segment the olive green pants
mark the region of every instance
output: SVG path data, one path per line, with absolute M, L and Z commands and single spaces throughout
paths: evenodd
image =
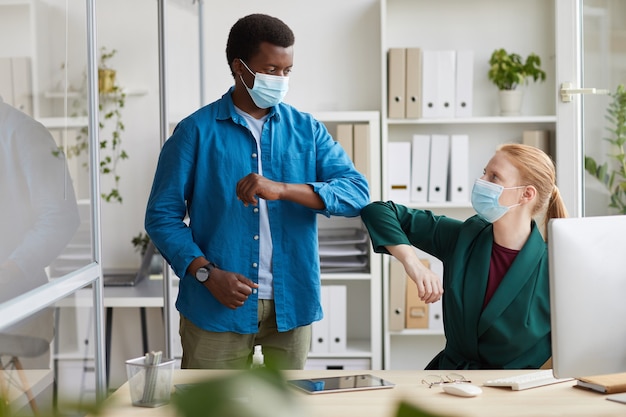
M 311 337 L 311 325 L 296 328 L 287 332 L 278 332 L 273 300 L 259 300 L 258 312 L 259 322 L 259 329 L 257 334 L 240 334 L 232 332 L 213 332 L 200 329 L 183 316 L 180 317 L 180 331 L 183 353 L 181 368 L 186 369 L 244 369 L 250 366 L 253 349 L 255 345 L 262 345 L 263 352 L 266 365 L 275 369 L 303 369 L 310 349 Z

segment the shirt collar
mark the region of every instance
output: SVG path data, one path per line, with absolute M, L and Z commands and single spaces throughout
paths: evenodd
M 232 100 L 232 94 L 234 90 L 234 86 L 232 86 L 222 97 L 219 104 L 217 119 L 222 120 L 232 119 L 235 123 L 241 123 L 241 116 L 236 112 L 234 104 Z M 268 115 L 268 119 L 275 118 L 276 122 L 280 122 L 281 116 L 280 117 L 282 104 L 279 104 L 270 108 L 270 112 Z

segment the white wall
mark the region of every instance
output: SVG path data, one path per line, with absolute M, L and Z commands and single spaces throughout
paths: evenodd
M 378 110 L 380 106 L 379 9 L 377 0 L 356 0 L 301 2 L 282 0 L 261 3 L 242 0 L 234 0 L 226 3 L 204 2 L 205 82 L 207 103 L 218 99 L 233 83 L 224 54 L 228 32 L 237 19 L 251 13 L 266 13 L 281 18 L 291 27 L 296 36 L 294 68 L 286 101 L 306 111 L 341 110 Z M 118 167 L 122 180 L 120 191 L 124 200 L 123 204 L 104 203 L 102 211 L 103 241 L 103 267 L 134 267 L 140 262 L 130 243 L 132 237 L 143 230 L 144 211 L 159 151 L 157 4 L 155 0 L 109 0 L 97 2 L 98 24 L 98 44 L 119 50 L 111 62 L 118 70 L 118 78 L 121 85 L 131 90 L 146 89 L 147 95 L 128 96 L 124 112 L 125 132 L 122 140 L 130 158 Z M 168 25 L 167 39 L 169 96 L 168 105 L 171 120 L 177 120 L 200 106 L 197 8 L 188 5 L 191 1 L 168 1 L 167 13 Z

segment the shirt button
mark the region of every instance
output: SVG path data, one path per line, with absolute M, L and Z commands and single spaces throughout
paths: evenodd
M 258 266 L 258 265 L 256 262 L 252 264 L 253 269 L 254 268 L 257 268 Z
M 259 209 L 258 207 L 255 207 L 253 210 L 254 213 L 258 213 Z
M 252 155 L 252 158 L 257 158 L 257 154 L 256 153 L 252 153 L 251 157 Z
M 254 235 L 253 239 L 255 240 L 259 240 L 259 236 L 258 235 Z

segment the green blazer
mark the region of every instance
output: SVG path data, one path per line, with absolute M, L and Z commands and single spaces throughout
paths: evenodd
M 549 290 L 547 245 L 533 220 L 531 235 L 509 269 L 489 303 L 483 311 L 482 305 L 486 291 L 493 238 L 492 224 L 475 215 L 464 222 L 443 216 L 436 216 L 430 211 L 412 209 L 390 202 L 376 202 L 368 205 L 361 212 L 362 219 L 369 231 L 374 251 L 387 254 L 386 245 L 410 244 L 440 259 L 444 265 L 443 321 L 446 340 L 445 348 L 428 364 L 427 369 L 511 369 L 538 368 L 548 360 L 551 355 Z

